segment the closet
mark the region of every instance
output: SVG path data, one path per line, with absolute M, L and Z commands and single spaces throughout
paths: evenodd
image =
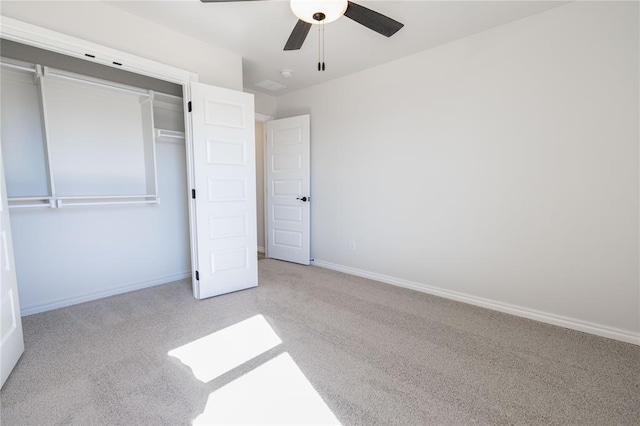
M 3 86 L 2 140 L 9 194 L 15 258 L 22 316 L 190 277 L 195 298 L 204 298 L 257 286 L 254 103 L 250 94 L 199 83 L 195 74 L 6 18 L 0 31 L 12 41 L 2 40 L 1 78 Z M 25 39 L 49 50 L 16 43 Z M 37 41 L 29 37 L 37 32 Z
M 180 86 L 19 44 L 2 40 L 1 81 L 2 146 L 12 227 L 22 315 L 29 314 L 190 276 L 188 197 L 182 90 Z

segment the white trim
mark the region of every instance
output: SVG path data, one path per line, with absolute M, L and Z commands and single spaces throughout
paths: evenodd
M 260 253 L 264 254 L 265 252 L 265 248 L 260 246 L 258 246 L 257 249 L 258 253 Z
M 193 81 L 198 81 L 198 75 L 194 73 L 110 48 L 78 38 L 43 28 L 11 18 L 0 16 L 0 37 L 9 40 L 74 57 L 112 67 L 180 84 L 184 84 Z M 86 57 L 87 53 L 94 57 Z
M 274 117 L 272 116 L 267 115 L 259 113 L 255 113 L 255 121 L 258 122 L 266 122 L 274 119 Z
M 640 345 L 640 334 L 599 324 L 545 312 L 458 292 L 442 289 L 425 284 L 406 280 L 320 260 L 312 260 L 312 265 L 374 280 L 380 282 L 414 290 L 433 295 L 465 303 L 538 321 L 575 330 L 621 341 L 633 344 Z
M 263 162 L 263 178 L 262 176 L 263 184 L 263 189 L 262 187 L 263 195 L 263 241 L 265 246 L 263 253 L 267 258 L 269 257 L 268 250 L 268 238 L 267 219 L 268 221 L 267 212 L 267 196 L 268 192 L 267 181 L 267 155 L 266 151 L 267 137 L 267 127 L 264 123 L 262 134 L 262 140 L 261 140 L 263 156 L 262 160 Z M 270 120 L 266 120 L 265 123 Z
M 189 196 L 195 188 L 193 139 L 192 136 L 192 114 L 188 112 L 188 105 L 190 104 L 192 96 L 192 88 L 190 83 L 183 86 L 183 102 L 185 138 L 185 144 L 187 167 L 187 189 Z M 188 205 L 189 219 L 190 251 L 192 273 L 192 291 L 195 298 L 198 298 L 199 292 L 199 282 L 196 278 L 196 272 L 198 272 L 198 262 L 196 217 L 195 204 L 195 199 L 189 197 Z
M 26 316 L 64 307 L 70 306 L 111 296 L 137 290 L 181 280 L 186 279 L 191 277 L 191 272 L 187 271 L 182 273 L 159 277 L 154 279 L 141 282 L 133 283 L 113 289 L 97 292 L 75 297 L 68 298 L 56 299 L 40 304 L 23 307 L 21 307 L 21 316 Z

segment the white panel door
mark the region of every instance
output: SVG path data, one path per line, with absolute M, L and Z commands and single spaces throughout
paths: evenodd
M 192 82 L 193 173 L 195 189 L 195 254 L 198 280 L 194 280 L 194 293 L 197 298 L 205 298 L 257 286 L 257 243 L 254 108 L 253 95 Z
M 267 257 L 308 265 L 310 261 L 310 115 L 267 121 L 266 174 L 267 198 Z
M 0 326 L 0 364 L 1 386 L 4 384 L 24 350 L 24 346 L 16 277 L 14 265 L 13 251 L 5 182 L 2 155 L 0 151 L 0 195 L 1 199 L 0 208 Z

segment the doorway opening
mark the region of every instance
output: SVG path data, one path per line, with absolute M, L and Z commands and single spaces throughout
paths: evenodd
M 263 206 L 263 212 L 259 216 L 258 227 L 263 227 L 265 231 L 258 236 L 263 238 L 258 245 L 264 247 L 266 257 L 306 265 L 310 265 L 311 224 L 310 115 L 304 115 L 295 117 L 274 120 L 269 117 L 260 123 L 256 123 L 256 128 L 263 127 L 263 132 L 256 131 L 256 151 L 263 150 L 263 159 L 257 158 L 258 165 L 262 159 L 263 173 L 258 170 L 258 187 L 263 189 L 263 193 L 258 195 L 258 206 Z

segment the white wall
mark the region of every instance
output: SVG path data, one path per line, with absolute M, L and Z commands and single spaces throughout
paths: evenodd
M 158 186 L 161 203 L 157 205 L 98 206 L 55 209 L 11 209 L 11 221 L 22 315 L 44 311 L 121 292 L 182 279 L 190 275 L 185 149 L 183 145 L 159 143 L 157 147 Z
M 125 12 L 102 2 L 92 1 L 47 1 L 43 2 L 29 1 L 2 1 L 0 13 L 5 16 L 16 19 L 136 55 L 197 73 L 201 82 L 242 91 L 242 62 L 240 56 Z
M 278 118 L 308 113 L 312 116 L 312 254 L 319 264 L 578 329 L 640 343 L 639 234 L 639 128 L 638 3 L 574 3 L 340 79 L 278 98 Z M 356 241 L 356 251 L 350 251 L 348 240 Z
M 268 95 L 245 88 L 244 92 L 254 94 L 255 112 L 257 113 L 273 117 L 277 114 L 277 97 Z

